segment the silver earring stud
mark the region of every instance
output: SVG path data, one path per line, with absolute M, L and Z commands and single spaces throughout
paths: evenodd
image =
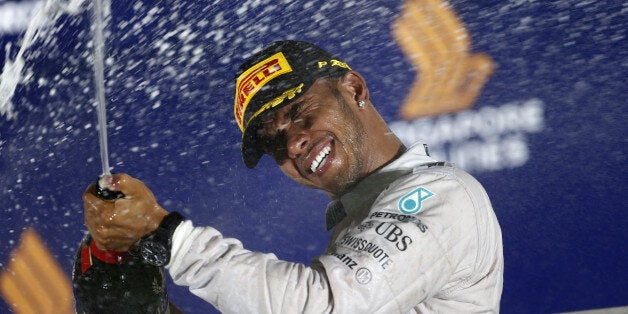
M 365 106 L 365 102 L 364 100 L 360 100 L 359 102 L 358 100 L 358 105 L 360 108 L 364 108 Z

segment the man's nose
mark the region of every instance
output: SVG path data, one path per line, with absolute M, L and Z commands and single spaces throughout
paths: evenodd
M 302 155 L 307 154 L 307 149 L 310 138 L 309 133 L 302 129 L 298 127 L 293 127 L 289 130 L 291 134 L 287 134 L 287 146 L 288 154 L 289 158 L 294 159 L 298 158 Z

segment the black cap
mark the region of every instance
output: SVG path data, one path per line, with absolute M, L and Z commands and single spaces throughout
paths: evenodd
M 237 123 L 243 133 L 241 149 L 243 160 L 248 168 L 254 168 L 264 153 L 263 147 L 259 140 L 258 129 L 261 123 L 261 115 L 275 111 L 291 102 L 290 100 L 305 93 L 319 77 L 338 77 L 350 70 L 349 66 L 333 55 L 317 46 L 308 42 L 287 40 L 275 42 L 253 55 L 240 66 L 236 75 L 234 107 L 234 114 Z

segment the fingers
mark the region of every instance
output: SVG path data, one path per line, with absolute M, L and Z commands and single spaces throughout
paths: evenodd
M 119 204 L 125 204 L 127 200 L 140 199 L 144 206 L 148 206 L 157 205 L 157 202 L 151 190 L 141 181 L 132 177 L 127 174 L 120 174 L 114 175 L 113 180 L 113 186 L 124 194 L 125 198 L 118 201 Z
M 145 186 L 143 182 L 126 174 L 114 174 L 111 179 L 111 184 L 106 188 L 122 192 L 126 197 L 113 200 L 100 199 L 95 193 L 97 187 L 94 183 L 88 187 L 83 196 L 84 206 L 85 224 L 99 248 L 114 250 L 128 249 L 128 247 L 143 236 L 154 231 L 167 213 L 156 201 L 151 191 Z
M 101 249 L 121 251 L 126 251 L 130 245 L 137 241 L 142 236 L 147 233 L 146 226 L 141 223 L 141 218 L 134 215 L 128 216 L 116 208 L 114 202 L 110 202 L 101 206 L 97 206 L 86 201 L 85 208 L 85 224 L 97 245 Z
M 98 228 L 94 232 L 90 232 L 94 241 L 99 249 L 119 251 L 120 252 L 128 251 L 131 246 L 139 240 L 134 236 L 129 235 L 124 233 L 124 229 L 112 228 Z
M 128 242 L 133 242 L 130 240 L 125 240 L 125 234 L 116 229 L 116 220 L 115 201 L 102 199 L 96 195 L 97 184 L 92 184 L 88 186 L 83 195 L 84 209 L 84 222 L 97 246 L 101 249 L 114 250 L 120 250 L 127 246 Z
M 97 186 L 96 184 L 92 184 L 88 186 L 83 195 L 83 200 L 85 204 L 90 203 L 90 204 L 103 202 L 104 200 L 98 197 L 97 198 L 96 192 Z
M 112 182 L 112 188 L 117 191 L 121 191 L 126 196 L 132 197 L 137 195 L 142 192 L 146 188 L 143 182 L 130 176 L 130 175 L 123 173 L 119 174 L 114 174 Z

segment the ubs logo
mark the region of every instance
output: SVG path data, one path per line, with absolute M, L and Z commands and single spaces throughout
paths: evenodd
M 409 236 L 405 236 L 402 229 L 395 224 L 392 223 L 382 222 L 375 229 L 376 233 L 384 237 L 388 241 L 394 243 L 397 249 L 401 251 L 405 251 L 412 242 L 412 240 Z

